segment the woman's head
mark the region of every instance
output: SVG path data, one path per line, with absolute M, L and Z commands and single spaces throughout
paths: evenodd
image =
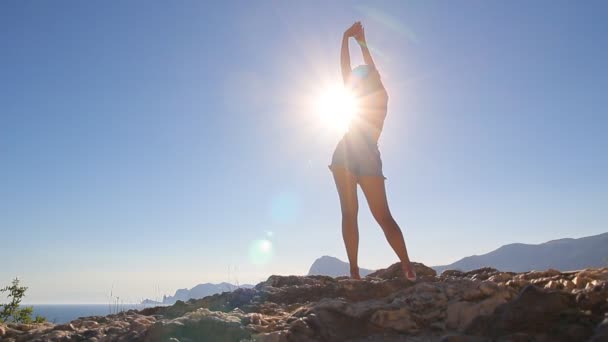
M 365 65 L 360 65 L 354 68 L 351 73 L 351 87 L 354 89 L 367 89 L 368 91 L 376 87 L 380 84 L 380 78 L 379 74 L 375 68 L 371 65 L 363 64 Z
M 357 78 L 362 80 L 367 78 L 373 70 L 373 69 L 374 68 L 369 65 L 365 64 L 364 65 L 360 65 L 356 67 L 352 70 L 352 75 Z

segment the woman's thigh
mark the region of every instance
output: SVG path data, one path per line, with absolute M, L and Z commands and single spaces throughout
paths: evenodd
M 350 172 L 345 166 L 334 166 L 332 169 L 334 179 L 339 196 L 341 208 L 343 216 L 352 216 L 356 217 L 358 210 L 357 185 L 357 177 Z
M 385 180 L 383 176 L 360 176 L 358 179 L 360 185 L 368 203 L 370 210 L 373 216 L 379 223 L 386 220 L 390 220 L 391 216 L 388 204 L 385 187 Z

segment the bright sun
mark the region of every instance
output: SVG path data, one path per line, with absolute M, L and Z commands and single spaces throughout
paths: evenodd
M 323 125 L 333 130 L 337 130 L 343 133 L 347 131 L 350 122 L 356 114 L 357 108 L 355 97 L 342 86 L 333 86 L 325 89 L 317 98 L 316 111 Z

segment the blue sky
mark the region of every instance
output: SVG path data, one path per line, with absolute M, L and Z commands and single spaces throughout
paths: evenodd
M 450 3 L 434 1 L 332 2 L 236 2 L 211 5 L 198 1 L 161 2 L 5 1 L 0 6 L 0 229 L 1 285 L 18 275 L 29 288 L 29 303 L 107 303 L 109 291 L 128 301 L 157 297 L 204 282 L 257 283 L 272 274 L 305 274 L 316 257 L 330 255 L 347 260 L 341 237 L 338 198 L 327 166 L 340 133 L 324 125 L 310 107 L 325 85 L 339 84 L 339 46 L 342 33 L 354 20 L 361 20 L 390 97 L 388 115 L 380 142 L 390 206 L 404 232 L 412 259 L 430 265 L 446 264 L 468 255 L 484 253 L 511 242 L 538 243 L 557 238 L 592 235 L 608 231 L 608 180 L 606 91 L 608 84 L 607 6 L 605 2 L 539 1 L 473 1 Z M 397 260 L 362 200 L 360 214 L 360 266 L 370 268 L 386 267 Z M 270 253 L 255 256 L 251 249 L 260 239 L 272 242 Z M 353 66 L 363 62 L 357 49 L 352 45 Z

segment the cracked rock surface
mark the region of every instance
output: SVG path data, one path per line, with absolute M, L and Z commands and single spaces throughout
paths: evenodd
M 398 263 L 371 274 L 361 280 L 323 276 L 272 276 L 252 289 L 241 289 L 186 302 L 179 301 L 172 306 L 148 308 L 140 311 L 133 310 L 113 315 L 81 318 L 65 324 L 0 324 L 0 341 L 250 341 L 273 342 L 306 341 L 444 341 L 448 342 L 475 341 L 608 341 L 608 268 L 590 269 L 568 272 L 550 270 L 521 273 L 503 272 L 488 267 L 468 272 L 449 270 L 438 276 L 432 268 L 414 263 L 419 280 L 413 283 L 403 278 Z

